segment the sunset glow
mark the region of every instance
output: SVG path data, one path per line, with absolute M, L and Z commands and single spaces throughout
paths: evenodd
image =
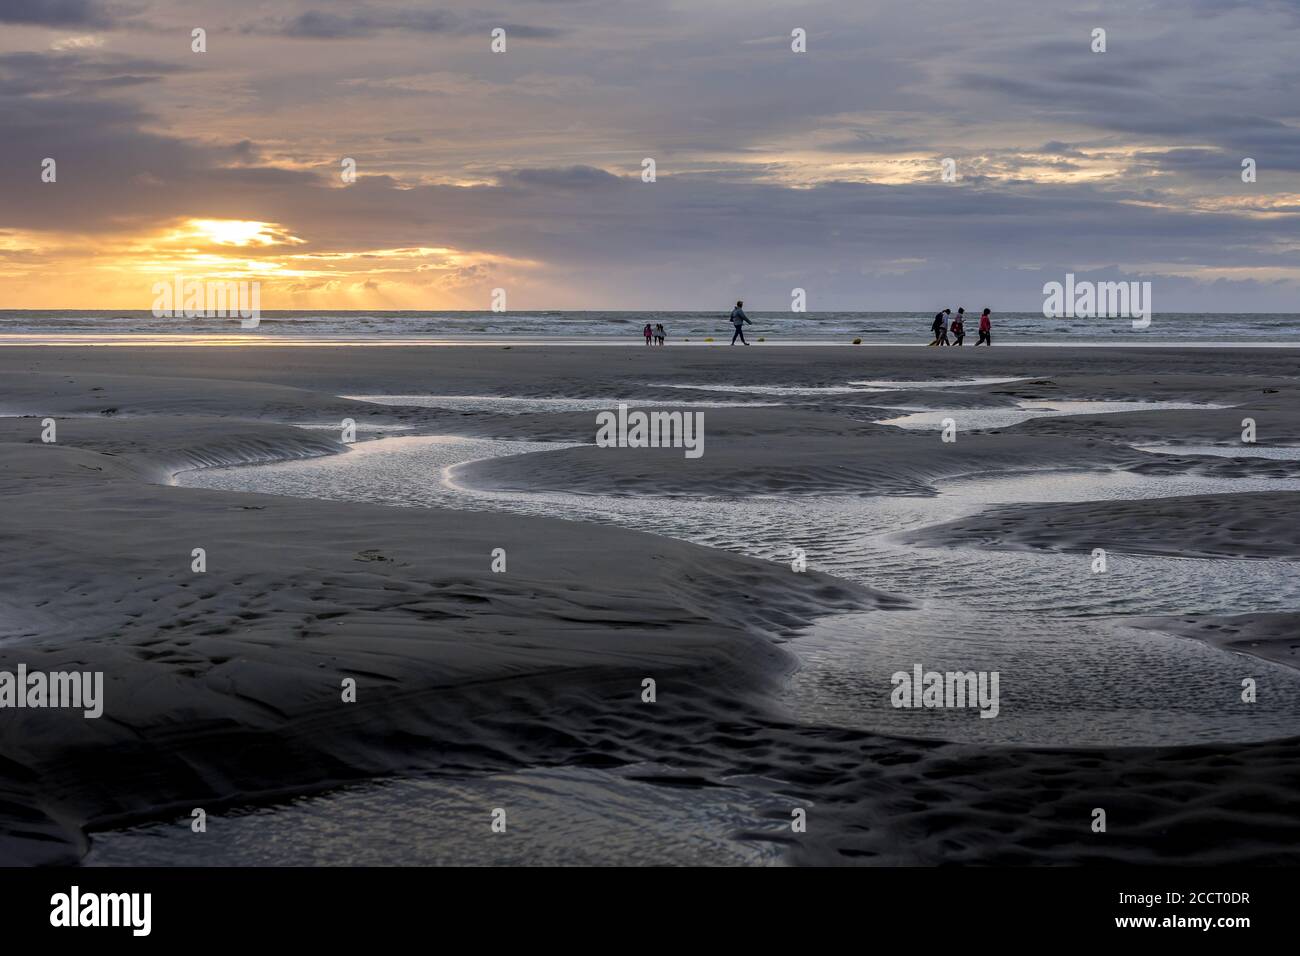
M 42 15 L 19 4 L 0 33 L 0 303 L 13 308 L 149 308 L 149 285 L 159 274 L 261 280 L 267 309 L 490 309 L 495 289 L 508 289 L 511 309 L 694 309 L 743 292 L 764 308 L 788 309 L 792 287 L 806 288 L 810 310 L 915 309 L 932 295 L 974 295 L 1013 308 L 1037 308 L 1043 283 L 1088 264 L 1114 272 L 1130 262 L 1172 262 L 1161 295 L 1165 308 L 1278 310 L 1300 295 L 1294 236 L 1300 232 L 1300 114 L 1276 76 L 1293 61 L 1293 17 L 1270 6 L 1246 17 L 1169 18 L 1146 6 L 1124 14 L 1122 40 L 1101 56 L 1089 50 L 1089 25 L 1023 0 L 976 5 L 938 0 L 924 14 L 880 4 L 813 4 L 805 53 L 791 51 L 791 11 L 729 2 L 668 6 L 654 15 L 614 5 L 507 2 L 498 9 L 458 0 L 425 11 L 390 0 L 327 11 L 305 0 L 265 5 L 239 0 L 204 9 L 209 48 L 190 50 L 191 12 L 158 0 L 127 9 L 92 0 Z M 504 54 L 490 52 L 488 18 L 515 24 Z M 1183 53 L 1153 60 L 1142 52 L 1167 47 Z M 1258 163 L 1258 179 L 1241 179 L 1245 160 Z M 934 48 L 934 25 L 944 24 L 945 47 Z
M 190 235 L 220 245 L 244 246 L 253 245 L 269 246 L 283 244 L 287 242 L 301 243 L 303 240 L 292 237 L 285 237 L 275 224 L 255 221 L 206 219 L 192 219 L 185 223 Z

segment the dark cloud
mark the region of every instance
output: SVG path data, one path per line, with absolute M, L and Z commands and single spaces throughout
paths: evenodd
M 471 19 L 442 10 L 350 7 L 346 13 L 312 10 L 287 18 L 273 18 L 244 26 L 244 33 L 269 33 L 289 37 L 319 39 L 347 39 L 367 37 L 385 31 L 405 31 L 417 33 L 446 34 L 486 33 L 495 26 L 507 30 L 507 37 L 552 38 L 560 36 L 564 31 L 550 27 L 500 22 L 487 23 L 482 17 Z
M 1041 153 L 1079 158 L 1085 157 L 1086 153 L 1074 144 L 1054 140 L 1043 144 L 1037 151 Z
M 0 54 L 0 94 L 15 96 L 73 94 L 88 96 L 110 87 L 133 86 L 159 81 L 168 75 L 181 72 L 181 68 L 173 64 L 149 58 L 96 52 L 69 51 L 65 52 L 23 52 Z M 39 110 L 39 103 L 31 103 L 32 110 Z
M 269 22 L 270 31 L 285 36 L 322 39 L 353 38 L 368 36 L 383 30 L 397 29 L 418 32 L 440 33 L 451 32 L 456 19 L 439 10 L 418 11 L 358 11 L 341 14 L 318 11 L 309 11 L 288 19 Z M 249 26 L 247 32 L 260 32 L 261 26 Z
M 499 181 L 505 184 L 517 183 L 529 186 L 537 186 L 570 190 L 584 190 L 609 187 L 624 181 L 620 178 L 600 169 L 588 166 L 573 166 L 560 169 L 521 169 L 500 174 Z
M 847 138 L 819 145 L 820 150 L 831 152 L 858 153 L 901 153 L 915 151 L 915 142 L 903 136 L 890 135 L 874 131 L 859 131 L 854 131 Z
M 0 0 L 0 22 L 15 24 L 57 27 L 76 27 L 105 28 L 113 25 L 116 19 L 110 12 L 109 6 L 96 0 Z

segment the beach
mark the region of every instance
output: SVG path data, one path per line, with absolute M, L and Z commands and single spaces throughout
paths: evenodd
M 6 863 L 210 863 L 190 817 L 202 807 L 212 829 L 328 817 L 365 786 L 455 786 L 460 848 L 423 862 L 897 864 L 1300 863 L 1300 684 L 1294 507 L 1300 500 L 1300 422 L 1294 352 L 1248 347 L 919 349 L 898 347 L 302 346 L 272 347 L 0 346 L 0 480 L 4 487 L 0 670 L 102 672 L 103 716 L 66 708 L 11 709 L 0 727 L 0 860 Z M 892 707 L 890 674 L 914 668 L 1001 673 L 998 716 Z M 619 406 L 702 416 L 702 455 L 668 447 L 598 447 L 596 416 Z M 422 861 L 398 848 L 412 833 L 347 814 L 377 863 Z M 538 856 L 490 843 L 492 812 L 513 803 Z M 664 849 L 650 852 L 633 837 L 680 812 L 684 823 L 655 832 Z M 585 793 L 619 808 L 578 826 Z M 300 844 L 262 862 L 321 860 Z M 507 781 L 476 804 L 468 781 Z M 724 797 L 728 813 L 695 812 Z

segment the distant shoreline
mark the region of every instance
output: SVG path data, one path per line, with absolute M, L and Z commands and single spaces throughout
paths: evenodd
M 346 337 L 272 336 L 240 334 L 195 334 L 179 333 L 156 335 L 146 333 L 64 334 L 17 333 L 0 335 L 0 347 L 306 347 L 622 347 L 647 348 L 640 337 L 559 337 L 465 336 L 454 338 L 379 336 L 368 338 Z M 996 349 L 1046 348 L 1157 349 L 1186 348 L 1209 349 L 1235 348 L 1256 349 L 1300 349 L 1298 341 L 1193 341 L 1111 342 L 1081 341 L 1045 342 L 1041 341 L 999 342 Z M 846 348 L 927 348 L 928 342 L 863 342 L 857 345 L 841 340 L 784 340 L 753 342 L 749 347 Z M 719 335 L 713 340 L 669 340 L 668 347 L 729 347 L 725 336 Z

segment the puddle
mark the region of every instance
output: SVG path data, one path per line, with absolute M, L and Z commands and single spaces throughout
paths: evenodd
M 1031 614 L 972 613 L 961 600 L 929 602 L 920 610 L 826 617 L 798 640 L 801 665 L 783 699 L 792 716 L 803 722 L 854 727 L 901 737 L 921 737 L 996 745 L 1089 746 L 1096 747 L 1258 741 L 1293 735 L 1300 729 L 1300 672 L 1240 655 L 1228 662 L 1221 652 L 1198 642 L 1128 627 L 1107 619 L 1036 618 Z M 916 664 L 924 671 L 998 673 L 997 716 L 983 719 L 978 708 L 895 708 L 891 703 L 893 673 L 912 674 Z M 1244 704 L 1239 697 L 1243 677 L 1252 677 L 1266 690 L 1255 704 Z
M 1013 383 L 1033 380 L 1026 377 L 1014 377 L 1012 378 L 976 378 L 957 380 L 929 380 L 925 381 L 877 380 L 849 381 L 849 385 L 858 386 L 875 391 L 918 390 L 964 387 Z
M 722 401 L 692 402 L 687 401 L 667 402 L 661 399 L 571 398 L 529 398 L 461 395 L 451 396 L 423 395 L 351 395 L 341 397 L 373 404 L 441 408 L 464 411 L 481 411 L 510 414 L 524 414 L 542 412 L 609 410 L 615 408 L 620 401 L 640 408 L 653 407 L 675 408 L 686 406 L 711 407 L 767 407 L 781 403 L 755 401 L 733 402 Z
M 848 385 L 819 387 L 815 386 L 747 385 L 715 384 L 649 383 L 643 383 L 659 388 L 670 388 L 697 391 L 784 396 L 823 395 L 845 394 L 866 392 L 872 390 Z
M 1161 454 L 1185 456 L 1210 456 L 1234 458 L 1256 458 L 1278 460 L 1300 460 L 1300 446 L 1266 446 L 1247 444 L 1230 446 L 1198 445 L 1149 444 L 1132 446 L 1139 451 Z
M 362 422 L 356 422 L 355 427 L 356 433 L 385 433 L 405 431 L 410 430 L 413 426 L 405 424 L 370 424 Z M 340 422 L 330 422 L 328 423 L 289 423 L 296 427 L 309 430 L 339 432 L 341 427 Z
M 768 865 L 780 862 L 780 844 L 741 837 L 754 832 L 780 836 L 792 806 L 760 791 L 717 787 L 660 787 L 626 778 L 660 769 L 643 765 L 611 771 L 588 768 L 537 768 L 493 776 L 410 778 L 366 784 L 272 806 L 208 816 L 206 835 L 192 834 L 190 818 L 96 834 L 85 866 L 359 866 Z M 491 832 L 492 811 L 505 809 L 506 833 Z
M 672 388 L 692 390 L 763 394 L 782 396 L 827 395 L 886 392 L 904 389 L 931 389 L 954 388 L 1007 383 L 1030 380 L 1023 377 L 1010 378 L 986 378 L 946 379 L 918 381 L 874 380 L 850 381 L 842 385 L 826 386 L 787 386 L 770 384 L 758 385 L 689 384 L 677 383 L 643 383 L 658 388 Z
M 1197 403 L 1161 402 L 1072 401 L 1055 401 L 1021 400 L 1014 407 L 991 408 L 953 408 L 940 410 L 920 408 L 915 406 L 890 406 L 893 410 L 910 412 L 906 415 L 876 420 L 876 424 L 891 425 L 908 429 L 937 430 L 942 428 L 944 420 L 952 417 L 959 429 L 965 431 L 1007 427 L 1030 419 L 1079 415 L 1109 414 L 1137 411 L 1201 409 L 1223 408 L 1227 406 Z

